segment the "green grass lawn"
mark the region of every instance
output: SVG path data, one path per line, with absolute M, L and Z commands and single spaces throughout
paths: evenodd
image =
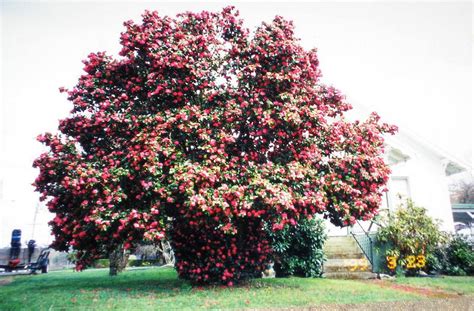
M 426 298 L 417 294 L 397 290 L 368 281 L 291 278 L 281 279 L 259 279 L 233 288 L 213 287 L 193 287 L 187 282 L 178 279 L 174 270 L 169 268 L 150 268 L 141 270 L 129 270 L 116 277 L 109 277 L 107 269 L 88 270 L 83 272 L 61 271 L 44 275 L 26 276 L 18 276 L 10 283 L 0 287 L 0 310 L 27 310 L 100 309 L 142 310 L 187 309 L 218 309 L 314 306 L 319 304 L 348 303 L 407 300 Z M 444 288 L 472 292 L 472 278 L 443 278 L 435 285 Z M 427 279 L 421 279 L 416 285 L 424 286 Z M 416 279 L 403 279 L 405 283 Z

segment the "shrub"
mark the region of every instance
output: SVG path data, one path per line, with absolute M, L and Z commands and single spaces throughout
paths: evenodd
M 322 275 L 323 271 L 324 253 L 323 248 L 326 237 L 324 222 L 320 219 L 301 219 L 296 226 L 288 226 L 280 231 L 276 231 L 268 230 L 273 251 L 274 264 L 274 268 L 277 277 L 293 275 L 307 277 L 318 277 Z
M 444 246 L 441 246 L 435 250 L 432 254 L 428 254 L 426 257 L 426 267 L 425 271 L 426 271 L 431 274 L 435 274 L 439 273 L 443 271 L 444 263 L 443 256 L 444 252 L 442 252 L 442 247 Z
M 423 265 L 426 260 L 431 261 L 432 266 L 436 264 L 433 257 L 435 251 L 446 239 L 446 235 L 439 230 L 439 221 L 436 221 L 427 215 L 425 208 L 417 206 L 410 200 L 407 200 L 405 205 L 400 207 L 393 213 L 389 215 L 388 225 L 380 229 L 377 234 L 377 239 L 379 244 L 386 244 L 386 249 L 385 256 L 392 256 L 396 258 L 397 267 L 402 268 L 409 274 L 417 273 L 421 269 L 429 269 L 429 266 Z M 411 255 L 416 257 L 421 255 L 425 256 L 425 261 L 416 259 L 416 265 L 410 265 L 409 259 Z
M 93 266 L 95 267 L 93 268 L 109 268 L 110 264 L 110 263 L 109 259 L 99 259 L 95 261 Z
M 441 248 L 437 251 L 437 259 L 440 263 L 441 269 L 438 269 L 442 272 L 449 275 L 474 275 L 474 253 L 465 236 L 459 235 L 453 235 L 445 246 Z
M 460 235 L 456 235 L 451 239 L 449 244 L 447 248 L 447 256 L 448 262 L 450 266 L 457 267 L 462 270 L 469 275 L 474 275 L 474 253 L 471 247 L 468 242 L 466 237 Z
M 133 259 L 129 259 L 128 262 L 128 266 L 131 267 L 142 267 L 153 266 L 157 266 L 161 265 L 162 261 L 160 260 L 147 260 Z

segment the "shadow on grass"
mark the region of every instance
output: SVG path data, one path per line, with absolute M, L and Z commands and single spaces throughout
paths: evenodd
M 165 297 L 200 295 L 219 295 L 225 292 L 235 290 L 245 292 L 252 290 L 257 291 L 269 289 L 273 288 L 278 289 L 283 289 L 300 288 L 305 281 L 293 282 L 288 279 L 270 279 L 266 280 L 258 279 L 249 280 L 241 283 L 232 288 L 228 288 L 218 285 L 194 286 L 188 281 L 179 279 L 175 270 L 171 268 L 146 268 L 144 269 L 138 269 L 128 270 L 114 277 L 108 276 L 108 269 L 93 269 L 80 272 L 63 271 L 51 273 L 47 275 L 16 277 L 13 283 L 9 284 L 17 290 L 28 292 L 35 291 L 33 292 L 48 294 L 55 294 L 67 293 L 74 294 L 78 292 L 83 294 L 100 292 L 117 293 L 125 293 L 132 296 L 153 295 L 158 295 Z
M 108 270 L 92 270 L 70 274 L 69 270 L 67 273 L 59 272 L 47 275 L 31 276 L 21 276 L 16 277 L 14 282 L 3 287 L 14 286 L 26 290 L 43 291 L 47 292 L 56 291 L 65 291 L 69 292 L 80 291 L 99 291 L 103 290 L 147 293 L 148 292 L 158 293 L 179 294 L 190 292 L 193 288 L 191 284 L 184 280 L 178 279 L 175 271 L 170 269 L 149 268 L 151 269 L 143 269 L 126 271 L 117 276 L 113 277 L 108 276 Z

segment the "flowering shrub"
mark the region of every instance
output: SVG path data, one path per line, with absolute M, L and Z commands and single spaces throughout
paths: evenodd
M 382 159 L 384 133 L 394 133 L 395 127 L 379 123 L 378 115 L 372 114 L 366 122 L 348 122 L 342 116 L 351 107 L 336 89 L 321 84 L 316 50 L 303 50 L 294 36 L 292 23 L 277 16 L 270 24 L 264 23 L 251 36 L 234 9 L 229 7 L 219 12 L 183 13 L 174 18 L 161 16 L 156 12 L 144 12 L 143 23 L 125 22 L 126 31 L 121 35 L 121 58 L 115 58 L 102 52 L 90 54 L 84 62 L 85 73 L 73 89 L 65 91 L 73 105 L 71 115 L 60 121 L 58 134 L 41 134 L 38 139 L 50 148 L 33 163 L 41 171 L 34 184 L 56 217 L 50 222 L 55 238 L 53 247 L 60 250 L 75 249 L 78 255 L 77 269 L 82 269 L 103 253 L 109 253 L 122 243 L 125 249 L 134 248 L 141 240 L 158 241 L 167 235 L 175 249 L 179 275 L 197 282 L 217 281 L 228 284 L 263 268 L 270 250 L 262 223 L 270 223 L 274 231 L 296 223 L 298 219 L 320 212 L 338 226 L 350 225 L 357 219 L 369 219 L 376 215 L 390 170 Z

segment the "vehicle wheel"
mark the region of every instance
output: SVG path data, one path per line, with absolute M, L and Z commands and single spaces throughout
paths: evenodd
M 41 267 L 41 273 L 48 273 L 48 265 L 45 265 Z

